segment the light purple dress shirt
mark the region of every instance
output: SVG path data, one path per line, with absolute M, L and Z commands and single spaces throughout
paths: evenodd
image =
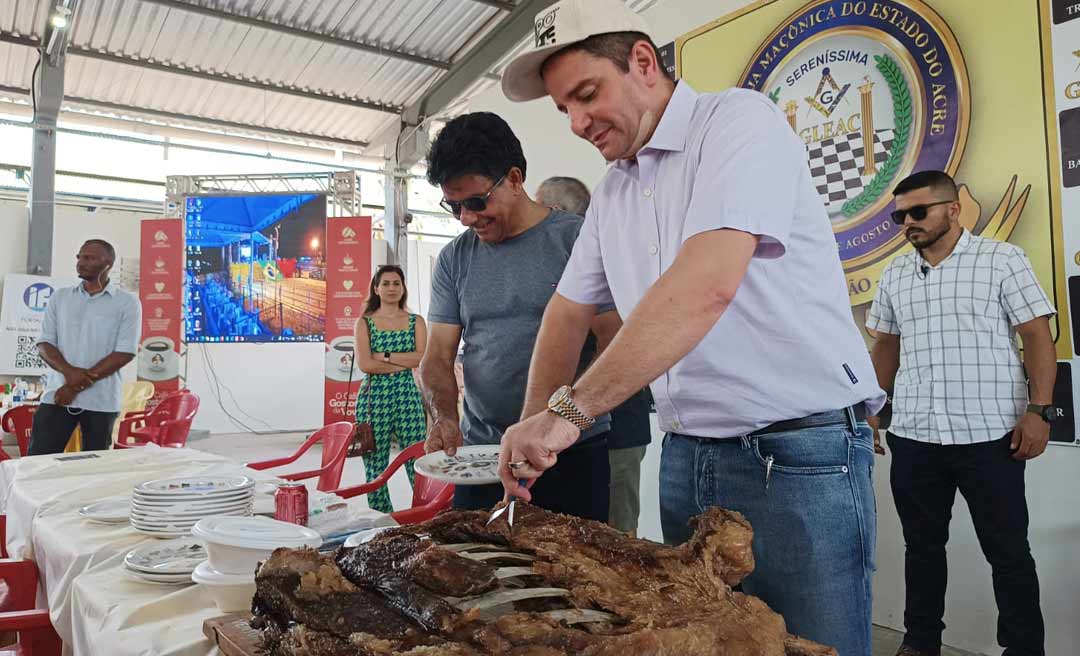
M 721 438 L 745 435 L 770 424 L 865 402 L 871 414 L 881 408 L 886 395 L 878 386 L 866 346 L 854 323 L 837 246 L 822 202 L 811 180 L 804 144 L 790 128 L 783 114 L 764 94 L 734 88 L 718 94 L 701 94 L 680 81 L 653 135 L 635 159 L 615 162 L 595 190 L 583 228 L 556 291 L 581 305 L 614 302 L 621 316 L 628 317 L 648 290 L 673 263 L 684 241 L 700 233 L 727 228 L 760 236 L 760 242 L 734 300 L 704 339 L 686 356 L 651 385 L 662 430 L 697 436 Z M 681 317 L 663 317 L 675 328 Z

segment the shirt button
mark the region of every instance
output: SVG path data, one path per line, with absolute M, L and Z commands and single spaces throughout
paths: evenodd
M 654 255 L 658 253 L 658 248 L 655 244 L 651 244 L 649 247 L 649 252 Z
M 651 189 L 645 189 L 643 193 L 646 198 L 651 197 L 652 193 Z

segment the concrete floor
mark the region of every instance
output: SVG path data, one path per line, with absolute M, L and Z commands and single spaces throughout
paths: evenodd
M 306 438 L 301 434 L 281 434 L 261 436 L 249 434 L 217 434 L 210 437 L 189 440 L 190 447 L 224 456 L 238 462 L 249 462 L 287 456 L 296 451 Z M 874 626 L 872 656 L 894 656 L 902 640 L 902 633 L 884 627 Z M 402 470 L 390 480 L 391 498 L 396 509 L 406 508 L 411 505 L 411 491 L 406 474 Z M 362 458 L 348 459 L 342 477 L 342 486 L 356 485 L 365 482 Z M 321 457 L 321 450 L 317 445 L 295 463 L 281 468 L 281 473 L 318 468 Z M 981 656 L 972 653 L 945 647 L 942 651 L 942 656 Z M 391 461 L 396 454 L 395 450 L 390 456 Z M 314 479 L 308 484 L 314 487 Z

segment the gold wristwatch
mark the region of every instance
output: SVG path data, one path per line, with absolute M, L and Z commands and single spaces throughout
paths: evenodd
M 565 385 L 555 391 L 548 401 L 548 410 L 557 415 L 569 421 L 580 431 L 584 431 L 593 426 L 596 419 L 585 414 L 575 405 L 572 398 L 573 390 L 571 386 Z

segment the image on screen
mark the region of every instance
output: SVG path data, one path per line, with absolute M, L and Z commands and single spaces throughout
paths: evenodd
M 326 297 L 324 245 L 325 241 L 326 199 L 323 195 L 291 194 L 214 197 L 193 197 L 186 199 L 186 307 L 185 330 L 187 342 L 320 342 L 324 340 Z

